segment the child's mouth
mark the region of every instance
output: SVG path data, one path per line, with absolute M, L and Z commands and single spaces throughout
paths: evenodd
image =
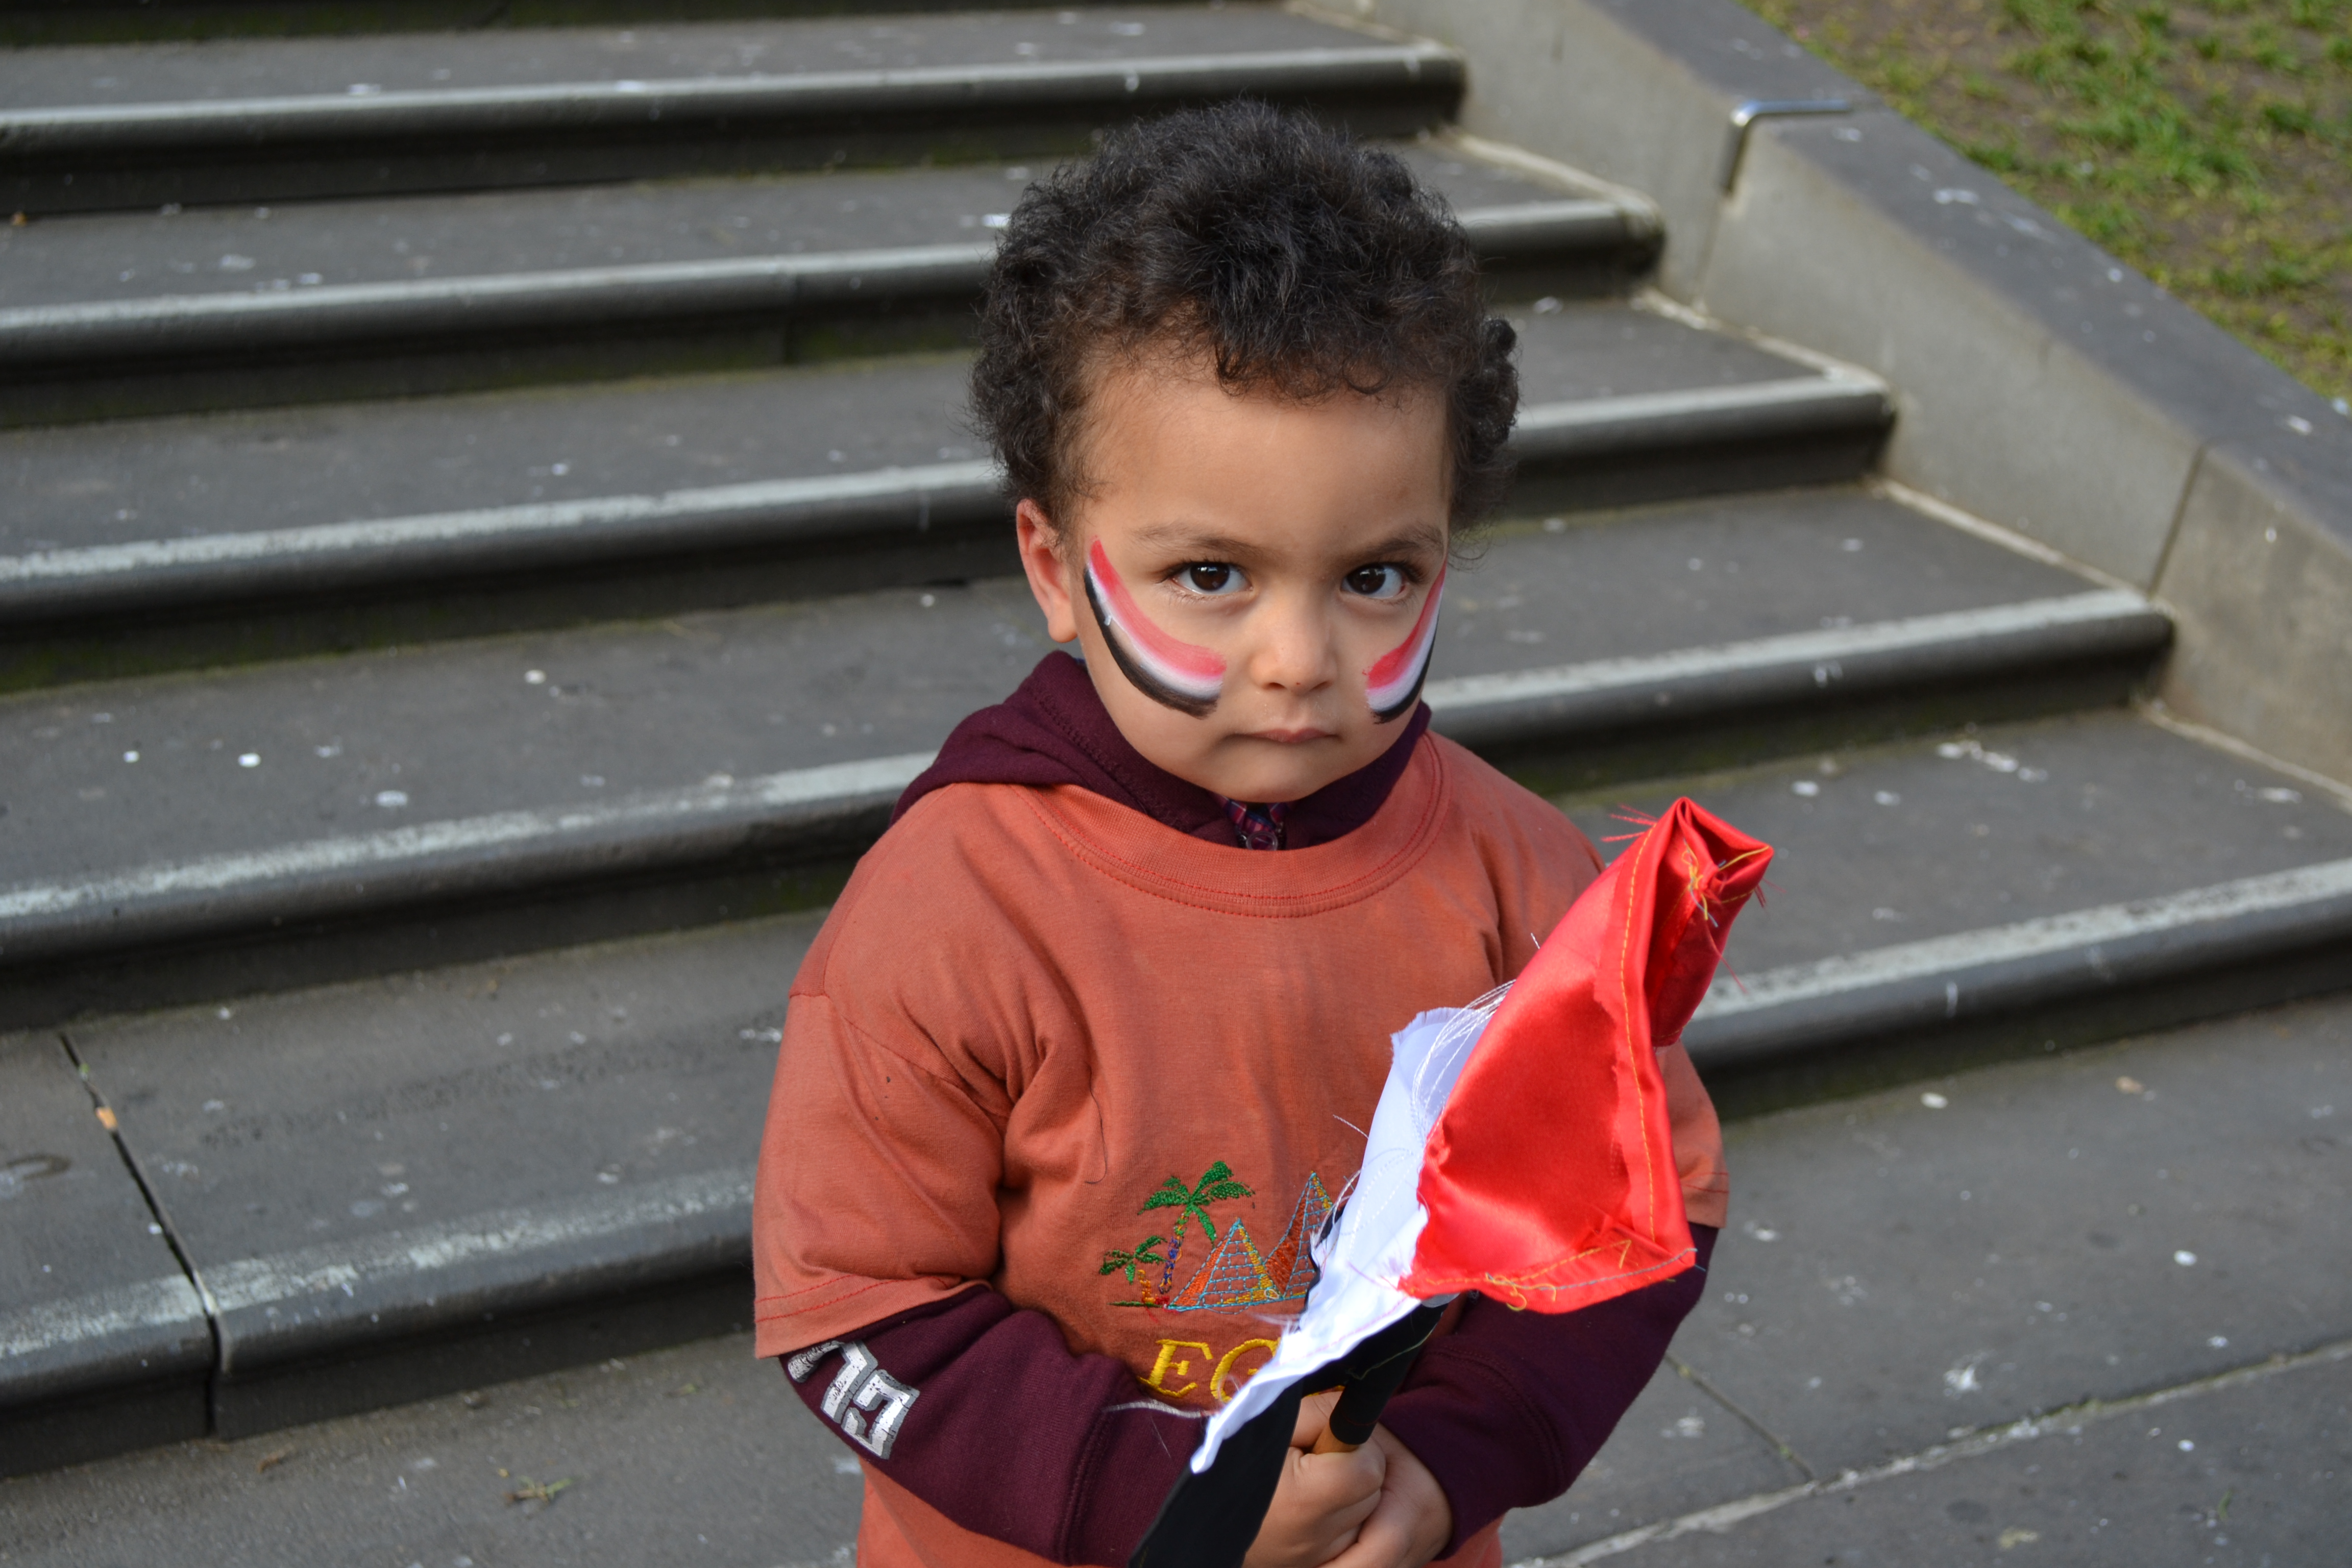
M 1331 737 L 1334 732 L 1316 728 L 1270 729 L 1252 732 L 1251 738 L 1258 739 L 1285 744 L 1297 744 Z

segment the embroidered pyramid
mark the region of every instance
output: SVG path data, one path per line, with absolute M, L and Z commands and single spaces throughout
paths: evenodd
M 1225 1309 L 1275 1300 L 1278 1297 L 1260 1253 L 1249 1237 L 1245 1223 L 1233 1221 L 1209 1260 L 1165 1306 L 1175 1311 Z
M 1311 1258 L 1311 1241 L 1330 1212 L 1331 1201 L 1318 1174 L 1310 1173 L 1280 1242 L 1265 1258 L 1265 1274 L 1276 1290 L 1276 1299 L 1292 1300 L 1305 1295 L 1317 1276 Z

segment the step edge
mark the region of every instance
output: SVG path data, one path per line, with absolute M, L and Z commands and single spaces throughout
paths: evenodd
M 886 808 L 935 755 L 924 751 L 634 795 L 611 804 L 521 809 L 129 868 L 95 878 L 0 886 L 0 959 L 13 964 L 254 931 L 290 920 L 322 920 L 397 909 L 479 888 L 513 891 L 625 872 L 673 869 L 726 856 L 761 837 L 838 830 Z M 1674 721 L 1762 694 L 1803 699 L 1916 679 L 1907 658 L 1922 655 L 1943 679 L 2050 659 L 2153 649 L 2169 636 L 2169 622 L 2130 595 L 2101 590 L 2054 599 L 1654 656 L 1433 683 L 1426 692 L 1441 732 L 1469 744 L 1519 744 L 1571 731 Z M 1820 655 L 1829 647 L 1857 667 L 1830 678 Z
M 1511 443 L 1525 462 L 1552 462 L 1658 450 L 1674 445 L 1761 440 L 1778 437 L 1877 433 L 1892 426 L 1896 410 L 1884 384 L 1858 378 L 1809 374 L 1757 382 L 1537 404 L 1521 408 Z
M 182 1349 L 204 1342 L 202 1363 L 180 1368 L 190 1376 L 208 1375 L 212 1352 L 208 1321 L 200 1295 L 185 1275 L 174 1273 L 24 1306 L 0 1308 L 0 1408 L 47 1404 L 63 1397 L 137 1384 L 169 1380 Z
M 0 309 L 0 363 L 35 364 L 67 359 L 150 357 L 293 342 L 322 349 L 341 338 L 456 330 L 478 332 L 580 321 L 652 320 L 667 316 L 791 310 L 807 305 L 977 292 L 995 255 L 993 244 L 971 242 L 469 276 L 261 291 L 165 296 Z
M 547 886 L 725 858 L 775 833 L 814 834 L 856 823 L 886 808 L 936 754 L 926 752 L 814 766 L 755 777 L 636 794 L 613 803 L 508 811 L 137 868 L 93 880 L 20 884 L 0 889 L 0 959 L 16 965 L 168 942 L 247 932 L 294 921 L 323 921 L 397 909 L 471 892 Z
M 2141 595 L 2096 588 L 2078 594 L 1825 630 L 1790 633 L 1714 646 L 1431 682 L 1424 690 L 1438 731 L 1471 747 L 1524 744 L 1534 739 L 1681 722 L 1743 707 L 1787 704 L 1827 696 L 1857 697 L 1927 682 L 1946 684 L 2013 670 L 2100 658 L 2154 658 L 2171 640 L 2172 623 Z
M 1466 79 L 1465 57 L 1439 44 L 1331 46 L 1215 54 L 1139 56 L 1125 60 L 1029 62 L 672 79 L 351 94 L 320 93 L 0 111 L 0 166 L 21 158 L 218 146 L 257 148 L 305 137 L 339 141 L 467 132 L 529 132 L 609 124 L 614 117 L 652 121 L 738 117 L 799 118 L 864 111 L 905 112 L 913 108 L 993 106 L 1023 98 L 1140 100 L 1280 88 L 1287 79 L 1307 87 L 1389 87 L 1402 82 L 1446 90 Z
M 748 1258 L 752 1173 L 749 1167 L 722 1167 L 549 1201 L 492 1209 L 435 1223 L 214 1264 L 194 1250 L 194 1268 L 214 1300 L 221 1347 L 216 1369 L 224 1380 L 262 1375 L 299 1361 L 331 1359 L 372 1340 L 423 1336 L 478 1323 L 487 1316 L 538 1312 L 608 1297 L 616 1288 L 657 1286 Z
M 856 301 L 958 296 L 980 292 L 996 254 L 995 241 L 974 241 L 467 274 L 442 278 L 182 294 L 0 308 L 0 364 L 178 354 L 292 343 L 320 349 L 333 340 L 462 329 L 470 333 L 587 321 L 604 323 L 751 312 L 785 312 Z M 1471 209 L 1457 216 L 1486 258 L 1504 261 L 1610 251 L 1630 244 L 1628 214 L 1612 202 L 1546 200 Z
M 904 527 L 982 521 L 1004 510 L 997 469 L 982 459 L 550 502 L 537 502 L 235 533 L 72 547 L 0 557 L 0 614 L 39 618 L 196 604 L 225 595 L 265 595 L 363 582 L 430 579 L 540 563 L 795 542 Z M 1755 431 L 1748 403 L 1717 387 L 1543 404 L 1525 412 L 1539 420 L 1531 447 L 1516 426 L 1507 445 L 1526 467 L 1682 444 L 1699 425 L 1716 440 Z M 1837 390 L 1816 399 L 1810 378 L 1755 398 L 1777 434 L 1825 434 L 1844 427 L 1854 395 Z M 1579 431 L 1606 429 L 1601 440 L 1559 437 L 1556 430 L 1573 422 Z
M 982 458 L 640 494 L 612 495 L 268 530 L 47 551 L 0 559 L 0 612 L 56 615 L 181 604 L 233 595 L 283 593 L 370 581 L 444 577 L 557 560 L 565 562 L 821 539 L 858 530 L 968 522 L 1005 512 L 1000 468 Z
M 1889 1035 L 1941 1027 L 2113 994 L 2137 979 L 2178 979 L 2253 959 L 2352 939 L 2352 858 L 2316 862 L 2285 870 L 1762 971 L 1744 979 L 1718 975 L 1685 1037 L 1701 1068 L 1753 1066 Z

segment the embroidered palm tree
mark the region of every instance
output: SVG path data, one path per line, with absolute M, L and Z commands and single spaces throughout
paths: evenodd
M 1105 1251 L 1098 1273 L 1105 1276 L 1123 1270 L 1129 1286 L 1138 1286 L 1138 1270 L 1142 1265 L 1160 1264 L 1165 1261 L 1154 1249 L 1166 1238 L 1157 1234 L 1147 1238 L 1132 1250 L 1111 1248 Z M 1144 1283 L 1139 1287 L 1145 1302 L 1150 1305 L 1156 1297 L 1151 1284 Z
M 1173 1289 L 1175 1270 L 1189 1220 L 1197 1217 L 1210 1242 L 1217 1240 L 1217 1230 L 1205 1207 L 1209 1203 L 1254 1195 L 1254 1190 L 1234 1179 L 1228 1164 L 1220 1159 L 1205 1172 L 1198 1184 L 1188 1188 L 1178 1176 L 1170 1176 L 1150 1196 L 1138 1213 L 1148 1213 L 1157 1209 L 1172 1208 L 1179 1210 L 1172 1230 L 1169 1252 L 1164 1261 L 1161 1289 L 1163 1295 Z

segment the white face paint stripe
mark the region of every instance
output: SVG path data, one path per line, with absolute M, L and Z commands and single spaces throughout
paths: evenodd
M 1146 694 L 1189 710 L 1213 703 L 1222 692 L 1226 662 L 1215 651 L 1175 640 L 1152 624 L 1134 601 L 1097 541 L 1090 542 L 1086 572 L 1090 601 L 1121 665 Z
M 1384 721 L 1393 717 L 1416 697 L 1431 660 L 1446 574 L 1442 569 L 1428 595 L 1412 630 L 1404 642 L 1381 658 L 1367 672 L 1367 699 L 1376 716 Z

